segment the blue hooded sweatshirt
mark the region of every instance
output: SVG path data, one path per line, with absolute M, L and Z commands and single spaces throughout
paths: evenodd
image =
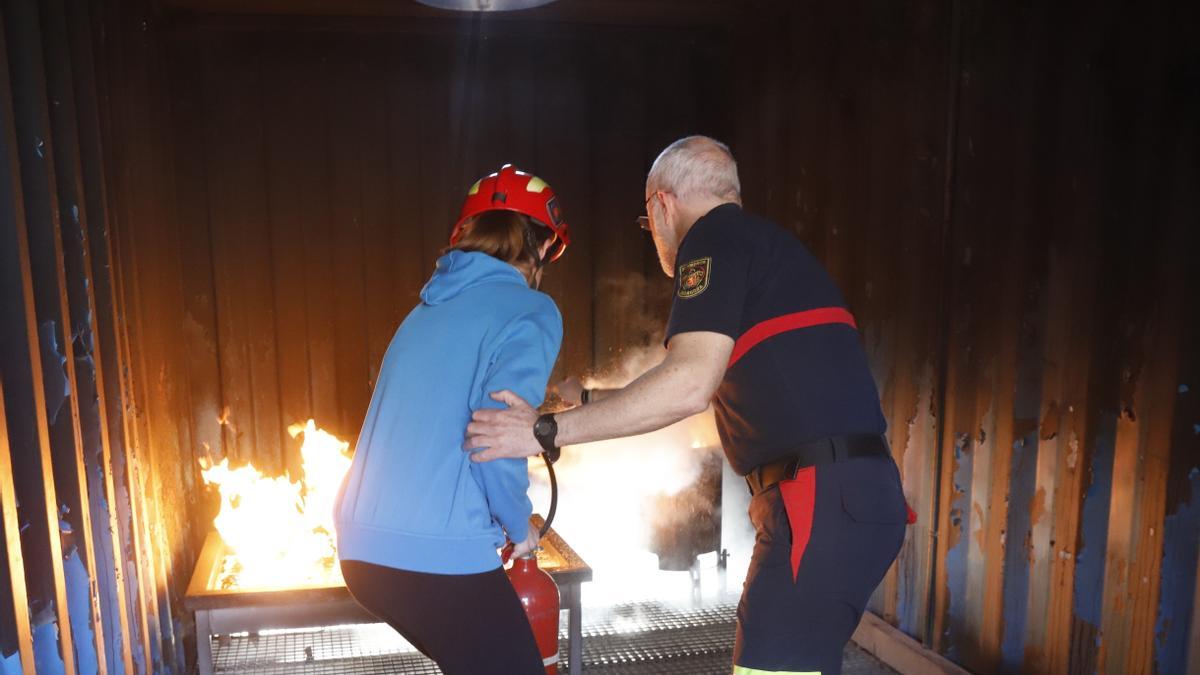
M 549 296 L 529 288 L 523 275 L 511 265 L 483 253 L 453 251 L 438 259 L 437 269 L 420 294 L 422 302 L 403 321 L 387 349 L 350 468 L 335 505 L 339 557 L 415 572 L 471 575 L 500 567 L 497 551 L 506 537 L 518 542 L 527 538 L 531 509 L 526 459 L 505 459 L 475 464 L 462 449 L 467 425 L 475 409 L 505 407 L 490 398 L 488 393 L 508 388 L 533 405 L 540 405 L 562 338 L 561 314 Z

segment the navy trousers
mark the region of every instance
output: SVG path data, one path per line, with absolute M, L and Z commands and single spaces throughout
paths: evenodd
M 896 465 L 889 456 L 859 458 L 801 469 L 796 478 L 778 484 L 752 497 L 749 514 L 756 531 L 756 541 L 739 607 L 734 659 L 735 673 L 765 672 L 840 674 L 843 650 L 859 622 L 870 597 L 899 552 L 904 536 L 908 512 Z

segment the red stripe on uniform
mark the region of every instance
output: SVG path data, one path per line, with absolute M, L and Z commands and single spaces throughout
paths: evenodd
M 799 568 L 811 536 L 815 506 L 816 466 L 809 466 L 799 470 L 794 479 L 781 481 L 779 485 L 792 535 L 792 544 L 790 554 L 790 561 L 793 574 L 793 582 L 797 580 Z
M 727 367 L 731 367 L 755 346 L 767 339 L 784 332 L 821 325 L 834 324 L 843 324 L 857 328 L 854 318 L 846 309 L 839 307 L 826 307 L 789 314 L 764 321 L 752 327 L 737 339 Z

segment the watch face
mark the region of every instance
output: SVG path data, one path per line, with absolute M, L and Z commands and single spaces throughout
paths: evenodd
M 533 429 L 535 437 L 546 450 L 553 445 L 554 439 L 557 433 L 557 426 L 556 421 L 552 415 L 546 415 L 539 418 L 536 422 Z

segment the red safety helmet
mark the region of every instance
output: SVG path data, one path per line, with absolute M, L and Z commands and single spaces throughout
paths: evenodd
M 456 244 L 461 234 L 461 227 L 465 221 L 484 212 L 495 210 L 507 210 L 524 214 L 552 231 L 555 236 L 546 256 L 548 263 L 557 260 L 565 251 L 570 241 L 567 224 L 564 220 L 555 193 L 545 181 L 533 175 L 519 171 L 512 164 L 506 164 L 500 170 L 477 181 L 469 190 L 458 221 L 453 228 L 450 240 L 452 246 Z

